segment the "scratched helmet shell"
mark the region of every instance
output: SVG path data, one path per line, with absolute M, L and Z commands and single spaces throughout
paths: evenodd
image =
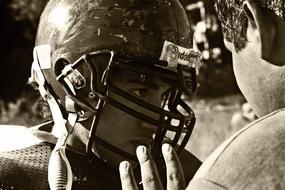
M 164 77 L 174 78 L 177 82 L 174 90 L 170 93 L 168 103 L 168 111 L 157 109 L 153 110 L 160 113 L 165 122 L 160 122 L 146 116 L 139 116 L 125 107 L 125 111 L 158 126 L 159 138 L 153 147 L 160 146 L 167 130 L 171 130 L 177 133 L 171 142 L 175 147 L 182 133 L 187 134 L 178 149 L 182 150 L 189 138 L 195 121 L 194 113 L 181 98 L 183 93 L 193 97 L 197 89 L 194 59 L 198 55 L 189 50 L 192 46 L 192 33 L 184 10 L 178 0 L 60 0 L 50 0 L 41 16 L 36 38 L 36 47 L 49 44 L 51 53 L 51 66 L 42 70 L 49 89 L 56 98 L 63 111 L 69 111 L 66 105 L 66 97 L 69 96 L 76 104 L 76 111 L 92 112 L 96 115 L 98 111 L 98 105 L 92 106 L 90 102 L 83 100 L 97 97 L 95 103 L 102 97 L 108 99 L 106 91 L 110 90 L 107 83 L 111 72 L 106 72 L 112 70 L 112 60 L 120 60 L 131 59 L 138 60 L 135 64 L 142 64 L 147 60 L 154 68 L 144 70 L 145 74 L 151 74 Z M 84 71 L 80 73 L 76 68 L 82 62 L 87 62 L 98 55 L 103 55 L 109 57 L 103 66 L 91 61 L 95 67 L 89 65 L 91 70 L 97 70 L 88 76 L 84 77 Z M 75 87 L 75 91 L 80 91 L 87 85 L 92 93 L 85 93 L 86 97 L 78 97 L 70 88 L 70 83 Z M 177 60 L 183 60 L 190 64 L 183 65 L 177 64 Z M 162 50 L 170 52 L 170 56 L 162 56 Z M 171 125 L 172 118 L 180 123 L 175 126 Z M 132 70 L 133 65 L 127 63 L 123 65 Z M 140 102 L 139 105 L 152 108 L 144 102 Z M 173 61 L 175 68 L 167 68 Z M 136 67 L 135 71 L 139 72 L 142 67 Z M 177 107 L 182 107 L 184 113 L 180 112 Z M 69 80 L 69 84 L 65 84 L 65 79 Z M 70 64 L 69 71 L 65 66 Z M 124 91 L 118 94 L 125 96 Z M 87 83 L 86 78 L 92 78 Z M 67 75 L 71 73 L 71 78 Z M 96 85 L 90 84 L 98 82 Z M 114 147 L 117 152 L 121 152 Z M 133 101 L 137 101 L 134 97 Z
M 186 48 L 192 47 L 192 34 L 183 8 L 177 0 L 104 0 L 81 0 L 77 1 L 67 0 L 51 0 L 42 13 L 36 38 L 36 46 L 50 43 L 52 55 L 52 68 L 51 72 L 46 72 L 48 82 L 53 86 L 57 95 L 62 94 L 61 87 L 57 86 L 57 82 L 51 79 L 55 79 L 54 72 L 56 61 L 60 58 L 65 58 L 72 63 L 84 54 L 99 50 L 106 49 L 116 50 L 120 53 L 139 57 L 146 57 L 149 59 L 158 60 L 165 40 L 169 41 Z

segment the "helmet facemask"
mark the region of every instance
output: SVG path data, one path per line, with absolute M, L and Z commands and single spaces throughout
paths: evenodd
M 70 65 L 67 59 L 59 59 L 56 64 L 62 70 L 58 74 L 57 80 L 62 84 L 68 97 L 75 102 L 76 111 L 80 114 L 80 121 L 94 117 L 93 123 L 90 129 L 89 139 L 86 148 L 87 153 L 91 155 L 92 141 L 130 160 L 136 161 L 135 155 L 124 151 L 96 136 L 96 131 L 100 118 L 101 112 L 107 104 L 111 106 L 115 107 L 132 116 L 150 124 L 156 128 L 151 147 L 151 151 L 155 159 L 159 159 L 162 143 L 166 141 L 176 148 L 178 154 L 182 151 L 188 141 L 195 123 L 195 114 L 182 98 L 183 94 L 194 96 L 196 89 L 196 73 L 195 68 L 176 64 L 177 67 L 168 67 L 168 63 L 164 61 L 156 61 L 140 58 L 130 56 L 122 55 L 114 51 L 104 50 L 86 54 Z M 168 89 L 162 96 L 161 106 L 151 104 L 131 94 L 126 92 L 114 84 L 113 77 L 117 72 L 129 74 L 131 73 L 136 74 L 141 82 L 144 82 L 145 78 L 150 76 L 160 78 L 170 84 Z M 140 111 L 133 109 L 131 105 L 138 107 Z M 124 103 L 120 102 L 123 97 Z

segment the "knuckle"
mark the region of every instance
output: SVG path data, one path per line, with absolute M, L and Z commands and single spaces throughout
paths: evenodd
M 178 173 L 172 173 L 168 175 L 168 180 L 175 182 L 178 182 L 184 180 L 182 175 Z
M 154 174 L 151 174 L 149 175 L 145 177 L 144 176 L 143 182 L 144 184 L 148 184 L 155 183 L 156 179 Z

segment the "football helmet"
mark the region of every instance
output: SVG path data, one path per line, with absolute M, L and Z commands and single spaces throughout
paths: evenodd
M 200 54 L 192 49 L 192 33 L 184 10 L 178 0 L 80 0 L 76 1 L 68 0 L 50 0 L 42 13 L 37 33 L 35 46 L 31 80 L 37 82 L 41 94 L 49 103 L 55 124 L 63 133 L 59 132 L 57 136 L 68 136 L 74 123 L 93 118 L 86 150 L 89 155 L 91 154 L 91 144 L 95 142 L 131 160 L 136 160 L 136 156 L 124 151 L 96 136 L 96 128 L 99 121 L 101 112 L 107 104 L 115 107 L 137 118 L 153 125 L 156 129 L 152 145 L 152 152 L 156 160 L 159 158 L 162 143 L 168 141 L 180 153 L 188 141 L 195 123 L 195 117 L 193 112 L 183 99 L 186 95 L 190 100 L 195 95 L 197 87 L 196 72 L 200 58 Z M 160 107 L 148 103 L 124 91 L 113 84 L 113 75 L 118 70 L 122 72 L 132 72 L 137 73 L 141 76 L 155 76 L 169 82 L 171 88 L 164 93 Z M 142 108 L 160 116 L 154 118 L 146 114 L 133 109 L 110 96 L 110 92 L 122 97 Z M 167 136 L 168 131 L 172 134 Z

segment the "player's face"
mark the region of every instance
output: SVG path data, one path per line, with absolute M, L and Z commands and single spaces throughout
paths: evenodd
M 144 145 L 149 146 L 153 140 L 153 137 L 157 129 L 157 127 L 128 114 L 121 110 L 116 108 L 112 105 L 106 104 L 101 116 L 98 128 L 97 127 L 96 135 L 106 141 L 122 150 L 135 155 L 135 150 L 138 145 Z M 162 100 L 162 96 L 165 91 L 169 89 L 170 85 L 156 77 L 143 75 L 133 72 L 124 72 L 120 73 L 117 73 L 113 79 L 113 84 L 128 93 L 146 102 L 161 108 Z M 159 115 L 149 111 L 133 103 L 122 97 L 110 92 L 109 96 L 123 104 L 128 106 L 140 113 L 142 113 L 154 118 L 158 119 Z M 104 154 L 106 159 L 116 163 L 122 159 L 115 155 L 101 148 L 101 154 Z

